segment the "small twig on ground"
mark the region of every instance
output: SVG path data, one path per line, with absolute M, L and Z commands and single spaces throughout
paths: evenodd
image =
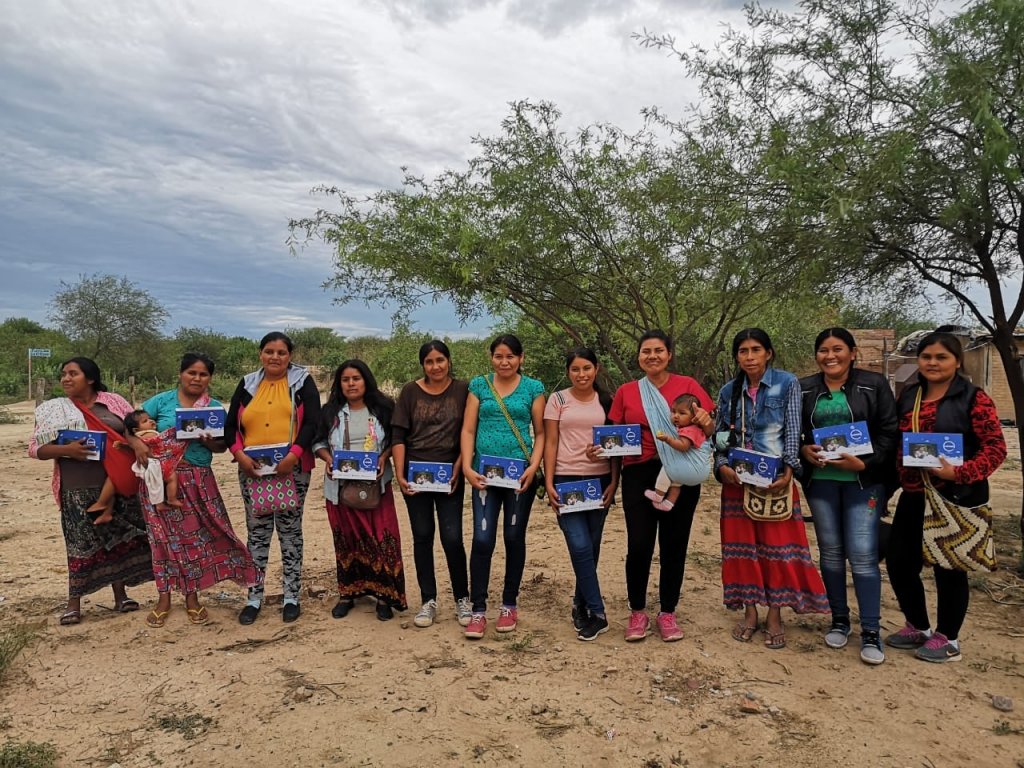
M 725 685 L 734 686 L 755 682 L 760 683 L 776 685 L 784 685 L 786 684 L 782 681 L 769 680 L 756 677 L 734 681 L 728 681 Z
M 780 666 L 784 671 L 788 675 L 792 675 L 791 671 L 786 664 L 776 659 L 772 659 L 772 662 Z
M 248 639 L 237 641 L 226 646 L 215 648 L 219 651 L 226 651 L 249 652 L 259 647 L 276 642 L 290 636 L 291 632 L 290 627 L 279 631 L 270 638 L 262 639 Z

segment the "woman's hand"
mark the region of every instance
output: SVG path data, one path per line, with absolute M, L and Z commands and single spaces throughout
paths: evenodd
M 822 446 L 815 444 L 810 445 L 806 445 L 801 448 L 801 454 L 804 459 L 813 466 L 825 466 L 826 460 L 819 455 L 823 450 Z
M 462 467 L 461 460 L 458 460 L 453 463 L 452 476 L 450 483 L 450 487 L 449 496 L 455 493 L 458 487 L 462 474 Z
M 722 465 L 719 469 L 719 478 L 723 485 L 741 486 L 741 481 L 733 468 L 727 465 Z
M 537 471 L 538 467 L 527 466 L 521 478 L 519 485 L 518 494 L 526 491 L 532 483 Z
M 943 457 L 938 456 L 942 466 L 938 468 L 930 468 L 929 471 L 932 476 L 947 481 L 956 481 L 956 471 L 957 467 L 951 464 Z
M 486 490 L 487 488 L 484 476 L 472 469 L 464 469 L 464 474 L 468 483 L 474 488 L 481 490 Z
M 827 460 L 826 464 L 838 469 L 856 472 L 862 472 L 865 468 L 865 464 L 858 456 L 842 453 L 838 459 Z
M 786 490 L 789 486 L 793 476 L 793 470 L 791 466 L 786 465 L 783 471 L 775 481 L 765 488 L 765 492 L 772 495 L 777 495 Z
M 714 431 L 715 421 L 710 412 L 699 406 L 695 406 L 691 409 L 692 417 L 692 422 L 702 429 L 706 436 L 710 436 Z
M 78 461 L 84 461 L 88 459 L 92 450 L 86 447 L 83 440 L 77 440 L 60 446 L 62 450 L 62 457 Z
M 607 508 L 613 503 L 615 494 L 617 490 L 617 483 L 609 483 L 602 493 L 602 505 Z
M 416 491 L 415 490 L 406 479 L 399 476 L 396 478 L 400 487 L 402 494 L 408 496 L 415 495 Z M 381 476 L 378 474 L 378 478 Z
M 258 477 L 253 460 L 242 450 L 237 450 L 233 455 L 241 471 L 247 476 L 253 479 Z
M 557 514 L 561 506 L 560 498 L 555 489 L 553 482 L 550 478 L 546 478 L 545 487 L 549 505 Z
M 212 437 L 204 433 L 198 438 L 198 442 L 205 448 L 213 453 L 221 453 L 225 451 L 227 447 L 222 437 Z
M 299 457 L 295 454 L 289 451 L 275 466 L 275 474 L 278 476 L 284 476 L 292 473 L 299 461 Z
M 605 457 L 600 446 L 591 444 L 585 449 L 585 453 L 588 459 L 592 461 L 596 461 L 603 460 Z

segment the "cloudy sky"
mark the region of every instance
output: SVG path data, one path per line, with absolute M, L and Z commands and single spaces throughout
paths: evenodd
M 96 272 L 127 276 L 157 297 L 173 315 L 165 330 L 194 325 L 253 337 L 282 326 L 329 326 L 346 335 L 390 331 L 388 308 L 337 307 L 320 285 L 331 275 L 330 254 L 320 246 L 292 256 L 285 245 L 288 219 L 313 213 L 320 202 L 308 193 L 315 184 L 330 184 L 357 193 L 398 185 L 402 166 L 426 176 L 466 163 L 472 136 L 496 134 L 512 100 L 552 100 L 563 111 L 566 130 L 600 120 L 638 129 L 642 107 L 655 104 L 676 115 L 697 97 L 680 64 L 659 52 L 641 49 L 630 35 L 643 29 L 674 34 L 682 45 L 716 40 L 726 23 L 742 22 L 738 0 L 376 0 L 357 3 L 268 0 L 158 3 L 145 0 L 34 0 L 7 4 L 0 22 L 0 262 L 0 318 L 24 316 L 46 323 L 50 296 L 65 282 Z M 439 333 L 486 332 L 486 323 L 462 329 L 448 306 L 436 306 L 416 315 L 417 329 Z

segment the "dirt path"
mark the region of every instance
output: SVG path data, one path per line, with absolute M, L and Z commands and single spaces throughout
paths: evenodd
M 203 594 L 213 620 L 202 628 L 188 625 L 179 598 L 164 630 L 148 630 L 141 614 L 115 615 L 109 591 L 86 598 L 82 625 L 59 628 L 56 618 L 66 596 L 66 564 L 58 517 L 49 488 L 50 464 L 26 458 L 31 408 L 16 406 L 23 423 L 0 426 L 0 472 L 9 479 L 0 493 L 0 627 L 38 623 L 38 641 L 19 658 L 0 690 L 0 744 L 7 738 L 54 742 L 67 766 L 412 766 L 431 765 L 666 766 L 1024 766 L 1024 582 L 1009 569 L 973 581 L 971 610 L 963 633 L 964 663 L 932 666 L 892 650 L 877 669 L 860 664 L 855 643 L 837 653 L 821 643 L 828 618 L 787 615 L 789 648 L 778 652 L 733 641 L 728 632 L 736 617 L 721 607 L 716 486 L 708 484 L 695 523 L 680 615 L 686 637 L 682 642 L 625 644 L 624 529 L 620 508 L 613 508 L 606 527 L 600 572 L 613 629 L 593 643 L 577 642 L 568 618 L 573 579 L 564 541 L 548 508 L 535 505 L 531 522 L 519 630 L 507 637 L 466 642 L 455 620 L 444 567 L 437 569 L 442 599 L 438 624 L 424 631 L 411 626 L 418 600 L 407 521 L 400 510 L 410 611 L 389 623 L 378 622 L 368 601 L 342 621 L 333 621 L 333 550 L 318 487 L 312 490 L 306 508 L 306 589 L 301 620 L 285 626 L 272 606 L 249 628 L 236 623 L 244 592 L 227 584 Z M 1012 567 L 1021 549 L 1014 515 L 1020 507 L 1019 448 L 1013 444 L 1013 459 L 995 481 L 1000 561 Z M 214 464 L 237 530 L 244 530 L 236 477 L 222 456 Z M 883 591 L 883 625 L 892 631 L 902 624 L 887 582 Z M 274 546 L 267 593 L 280 599 L 279 554 Z M 1013 697 L 1016 711 L 1000 713 L 990 704 L 993 693 Z M 147 584 L 132 592 L 147 608 L 155 602 L 155 589 Z M 499 543 L 491 593 L 503 562 Z

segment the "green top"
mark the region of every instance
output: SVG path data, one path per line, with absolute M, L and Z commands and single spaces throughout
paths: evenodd
M 817 428 L 828 427 L 852 423 L 852 415 L 845 393 L 841 390 L 831 391 L 831 398 L 823 396 L 818 399 L 812 417 L 813 423 Z M 814 469 L 813 479 L 847 482 L 855 482 L 858 478 L 858 473 L 851 470 L 846 470 L 828 465 Z

